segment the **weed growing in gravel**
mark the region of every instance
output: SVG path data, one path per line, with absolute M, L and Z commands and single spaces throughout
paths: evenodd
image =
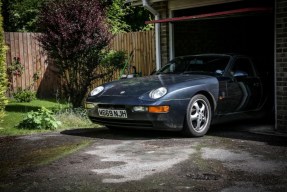
M 22 120 L 18 126 L 18 128 L 25 129 L 57 129 L 61 124 L 61 122 L 56 120 L 54 116 L 52 111 L 44 107 L 40 108 L 42 109 L 38 109 L 38 111 L 32 111 L 28 113 L 27 113 L 26 117 Z
M 55 116 L 56 120 L 62 122 L 61 128 L 83 128 L 92 127 L 96 126 L 88 119 L 86 112 L 86 110 L 82 108 L 67 108 L 55 112 Z

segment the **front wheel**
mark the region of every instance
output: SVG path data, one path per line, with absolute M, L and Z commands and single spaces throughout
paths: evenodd
M 183 129 L 183 133 L 187 136 L 191 136 L 198 137 L 202 136 L 206 134 L 210 126 L 212 115 L 210 103 L 209 100 L 203 95 L 199 94 L 197 95 L 196 95 L 191 99 L 187 108 L 186 121 Z

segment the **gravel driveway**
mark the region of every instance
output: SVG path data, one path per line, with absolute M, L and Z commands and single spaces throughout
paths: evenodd
M 84 146 L 70 153 L 35 166 L 27 164 L 23 166 L 13 166 L 6 175 L 1 177 L 0 186 L 0 191 L 220 191 L 224 192 L 235 191 L 253 192 L 260 191 L 287 191 L 287 137 L 270 134 L 259 134 L 263 126 L 245 125 L 232 126 L 229 124 L 213 126 L 208 135 L 201 138 L 185 138 L 177 133 L 152 131 L 134 131 L 127 130 L 111 131 L 105 128 L 72 130 L 59 133 L 40 134 L 31 136 L 11 137 L 0 137 L 0 149 L 1 153 L 0 166 L 6 166 L 7 162 L 13 162 L 22 155 L 37 148 L 37 151 L 68 144 L 74 147 L 84 142 Z M 19 161 L 17 165 L 22 165 Z

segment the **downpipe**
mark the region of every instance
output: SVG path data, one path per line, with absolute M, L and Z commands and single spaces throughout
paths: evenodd
M 161 55 L 160 57 L 161 53 L 160 40 L 160 25 L 161 24 L 157 23 L 155 25 L 155 39 L 156 43 L 155 41 L 156 47 L 156 70 L 159 70 L 161 67 Z M 142 0 L 143 7 L 149 11 L 155 16 L 155 20 L 159 20 L 160 19 L 159 14 L 155 9 L 151 7 L 149 3 L 148 4 L 147 0 Z

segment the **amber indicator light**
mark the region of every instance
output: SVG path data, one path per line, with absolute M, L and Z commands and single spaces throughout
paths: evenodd
M 148 108 L 148 112 L 151 113 L 165 113 L 169 112 L 170 107 L 168 106 L 149 106 Z

